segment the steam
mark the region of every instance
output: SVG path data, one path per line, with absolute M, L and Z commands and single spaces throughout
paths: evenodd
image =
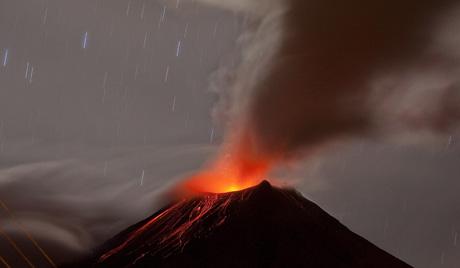
M 229 128 L 233 130 L 228 136 L 230 147 L 237 151 L 243 151 L 248 161 L 259 161 L 261 157 L 281 162 L 343 138 L 360 136 L 375 137 L 392 137 L 410 133 L 434 133 L 447 131 L 456 126 L 460 117 L 459 70 L 455 53 L 444 48 L 438 34 L 448 20 L 448 11 L 455 6 L 452 0 L 431 1 L 361 0 L 344 1 L 316 0 L 256 1 L 230 1 L 206 0 L 205 2 L 241 10 L 245 8 L 251 19 L 250 28 L 241 38 L 240 42 L 243 49 L 240 65 L 228 76 L 223 84 L 222 75 L 217 75 L 213 85 L 219 87 L 224 96 L 216 114 L 225 115 L 231 120 Z

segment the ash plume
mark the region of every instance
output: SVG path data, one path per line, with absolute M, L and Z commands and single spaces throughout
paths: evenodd
M 228 128 L 234 130 L 227 134 L 231 149 L 245 152 L 246 161 L 259 161 L 261 157 L 281 162 L 318 147 L 348 137 L 364 136 L 368 137 L 393 136 L 416 131 L 431 133 L 444 132 L 456 126 L 459 118 L 458 65 L 456 52 L 447 49 L 440 32 L 450 24 L 458 25 L 451 13 L 457 6 L 456 1 L 448 0 L 367 1 L 301 0 L 271 1 L 230 1 L 204 0 L 204 2 L 248 12 L 251 29 L 241 37 L 242 54 L 240 63 L 233 73 L 224 72 L 216 75 L 213 88 L 224 94 L 215 114 L 227 116 L 230 120 Z

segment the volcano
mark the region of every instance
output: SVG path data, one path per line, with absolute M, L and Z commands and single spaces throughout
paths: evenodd
M 348 229 L 314 203 L 306 199 L 295 190 L 277 188 L 265 181 L 258 185 L 241 191 L 216 194 L 206 194 L 177 201 L 165 207 L 150 217 L 126 229 L 99 247 L 91 257 L 79 263 L 74 267 L 329 267 L 344 267 L 405 268 L 410 266 L 382 250 Z

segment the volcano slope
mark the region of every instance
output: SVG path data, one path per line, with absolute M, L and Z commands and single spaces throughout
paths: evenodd
M 74 265 L 74 267 L 323 267 L 332 268 L 349 267 L 358 268 L 380 267 L 384 268 L 397 267 L 412 267 L 385 252 L 351 231 L 316 205 L 306 199 L 294 190 L 275 188 L 265 181 L 257 186 L 236 192 L 217 194 L 208 194 L 174 203 L 164 208 L 150 217 L 126 229 L 108 241 L 95 251 L 94 256 Z

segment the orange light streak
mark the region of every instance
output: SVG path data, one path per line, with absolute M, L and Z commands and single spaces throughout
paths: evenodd
M 2 235 L 9 243 L 15 250 L 24 260 L 31 268 L 35 268 L 35 267 L 32 263 L 26 256 L 23 252 L 18 246 L 11 238 L 8 234 L 1 229 L 0 230 L 0 235 Z
M 1 263 L 7 268 L 11 268 L 11 267 L 4 258 L 0 255 L 0 263 Z
M 57 267 L 53 260 L 50 257 L 45 251 L 32 236 L 15 216 L 2 200 L 0 200 L 0 205 L 14 221 L 15 221 L 17 225 L 26 236 L 27 237 L 29 241 L 31 241 L 36 248 L 42 255 L 52 267 Z

